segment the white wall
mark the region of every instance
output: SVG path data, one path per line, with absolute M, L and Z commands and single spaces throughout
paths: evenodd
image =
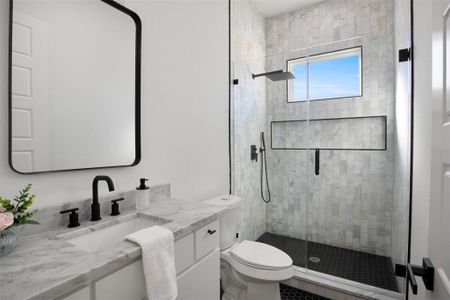
M 134 189 L 140 176 L 149 177 L 152 183 L 170 182 L 172 186 L 172 196 L 180 198 L 194 200 L 202 200 L 228 191 L 228 6 L 226 1 L 148 1 L 128 0 L 123 2 L 139 14 L 143 22 L 142 119 L 142 163 L 134 168 L 126 168 L 70 172 L 24 176 L 15 173 L 8 167 L 8 109 L 7 105 L 8 69 L 8 1 L 0 1 L 0 183 L 0 196 L 12 196 L 24 185 L 31 181 L 34 185 L 33 191 L 38 195 L 36 207 L 48 206 L 56 202 L 67 202 L 91 197 L 91 183 L 94 175 L 103 174 L 110 175 L 116 184 L 116 190 L 122 191 Z

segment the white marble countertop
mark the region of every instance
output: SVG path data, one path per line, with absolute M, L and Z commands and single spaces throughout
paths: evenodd
M 117 217 L 103 216 L 103 220 L 98 222 L 84 222 L 81 227 L 72 229 L 61 227 L 37 234 L 20 237 L 18 246 L 14 252 L 0 258 L 0 299 L 14 300 L 19 299 L 51 299 L 64 294 L 80 286 L 86 285 L 91 281 L 130 263 L 140 257 L 141 253 L 139 246 L 129 241 L 124 241 L 100 252 L 90 253 L 81 250 L 69 243 L 65 239 L 57 238 L 63 234 L 66 235 L 75 230 L 93 225 L 101 227 L 103 223 L 117 222 L 126 215 L 139 213 L 156 220 L 160 218 L 168 221 L 163 226 L 173 231 L 175 240 L 218 218 L 218 213 L 222 211 L 223 207 L 213 206 L 176 199 L 167 199 L 153 202 L 150 208 L 142 211 L 128 211 Z

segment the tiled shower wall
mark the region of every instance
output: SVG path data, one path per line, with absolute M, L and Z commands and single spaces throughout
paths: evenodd
M 267 19 L 265 24 L 267 51 L 266 70 L 285 68 L 287 59 L 358 46 L 363 46 L 363 97 L 310 102 L 309 110 L 306 102 L 286 103 L 286 86 L 284 82 L 266 82 L 267 115 L 266 132 L 270 134 L 270 121 L 306 119 L 309 115 L 311 119 L 387 115 L 387 151 L 321 151 L 321 172 L 319 176 L 314 175 L 314 156 L 306 151 L 272 150 L 268 152 L 270 179 L 273 198 L 267 209 L 267 229 L 271 232 L 338 246 L 387 256 L 391 256 L 394 177 L 394 99 L 395 77 L 394 24 L 394 0 L 342 0 L 322 2 L 312 6 Z M 320 133 L 326 135 L 325 140 L 330 140 L 339 132 L 341 139 L 351 138 L 351 132 L 342 132 L 343 128 L 336 126 L 336 130 Z
M 231 28 L 231 38 L 232 50 L 231 57 L 233 78 L 239 79 L 239 84 L 232 86 L 232 123 L 233 167 L 233 192 L 243 198 L 242 212 L 240 228 L 241 238 L 254 240 L 266 231 L 266 205 L 261 201 L 259 185 L 259 164 L 250 160 L 250 145 L 259 145 L 259 133 L 264 131 L 266 118 L 265 89 L 265 80 L 253 80 L 250 74 L 264 70 L 264 60 L 266 48 L 265 39 L 265 23 L 263 17 L 249 1 L 231 0 L 231 7 L 232 23 Z

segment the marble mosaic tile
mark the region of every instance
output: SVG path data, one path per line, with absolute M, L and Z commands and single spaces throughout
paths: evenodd
M 231 4 L 232 24 L 232 68 L 233 78 L 239 79 L 239 85 L 233 86 L 232 102 L 233 116 L 232 122 L 233 126 L 233 193 L 241 197 L 243 201 L 239 229 L 241 239 L 247 239 L 254 240 L 266 231 L 266 205 L 260 198 L 259 177 L 259 162 L 250 162 L 250 145 L 259 145 L 260 132 L 265 131 L 266 117 L 265 95 L 266 90 L 264 78 L 254 80 L 250 74 L 264 72 L 265 66 L 265 20 L 250 1 L 232 0 Z
M 394 38 L 392 32 L 394 24 L 393 0 L 366 1 L 360 0 L 345 0 L 341 1 L 325 1 L 309 7 L 266 19 L 266 37 L 267 53 L 266 68 L 270 70 L 285 67 L 287 59 L 359 46 L 363 47 L 363 97 L 318 101 L 312 101 L 309 105 L 305 102 L 287 103 L 285 83 L 266 82 L 267 121 L 301 119 L 360 117 L 364 116 L 387 115 L 387 151 L 321 151 L 321 171 L 319 176 L 314 175 L 314 155 L 305 151 L 269 151 L 268 158 L 270 162 L 269 169 L 273 192 L 273 201 L 268 207 L 267 213 L 268 231 L 301 238 L 308 234 L 308 238 L 313 241 L 381 255 L 390 255 L 392 218 L 394 155 L 393 147 L 394 135 L 393 129 L 394 107 Z M 325 128 L 311 122 L 309 130 L 311 144 L 332 145 L 359 145 L 379 147 L 384 141 L 379 129 L 380 124 L 368 124 L 350 127 L 329 126 Z M 308 131 L 304 134 L 292 136 L 285 134 L 281 144 L 296 144 L 295 139 L 308 140 Z M 266 131 L 270 132 L 268 124 Z
M 232 1 L 232 45 L 233 77 L 239 79 L 239 85 L 232 88 L 233 134 L 233 191 L 244 199 L 243 216 L 241 227 L 242 237 L 254 239 L 266 229 L 271 232 L 376 254 L 390 256 L 392 240 L 393 220 L 394 198 L 395 91 L 394 0 L 356 0 L 326 1 L 281 15 L 264 19 L 250 1 Z M 269 149 L 267 153 L 270 185 L 273 201 L 267 206 L 261 201 L 259 182 L 259 163 L 250 162 L 250 145 L 259 145 L 259 132 L 266 131 L 267 145 L 271 143 L 270 122 L 274 120 L 283 120 L 361 117 L 385 114 L 387 121 L 387 151 L 321 151 L 321 172 L 319 176 L 314 175 L 314 154 L 307 151 L 276 151 Z M 287 102 L 285 82 L 273 82 L 263 79 L 253 80 L 250 74 L 285 68 L 287 59 L 348 48 L 362 45 L 363 57 L 362 69 L 363 83 L 363 96 L 333 100 L 291 103 Z M 343 145 L 359 144 L 380 146 L 381 137 L 379 124 L 366 124 L 362 126 L 343 125 L 336 135 L 336 128 L 325 128 L 311 126 L 310 131 L 314 137 L 320 137 L 320 143 L 337 143 Z M 282 133 L 282 144 L 294 143 L 289 135 Z M 294 138 L 307 140 L 308 135 L 294 135 Z

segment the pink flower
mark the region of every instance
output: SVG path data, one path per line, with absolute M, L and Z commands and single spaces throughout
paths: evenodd
M 2 213 L 6 211 L 6 207 L 5 209 L 4 207 L 0 205 L 0 213 Z
M 3 212 L 5 213 L 0 213 L 0 231 L 1 231 L 7 228 L 13 224 L 14 220 L 14 216 L 12 213 L 8 212 Z

